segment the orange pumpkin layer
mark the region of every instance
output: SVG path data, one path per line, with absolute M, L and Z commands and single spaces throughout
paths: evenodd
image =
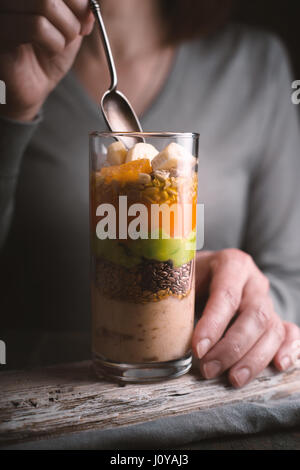
M 134 182 L 139 178 L 139 173 L 145 173 L 149 174 L 153 171 L 149 159 L 140 159 L 117 166 L 107 167 L 102 168 L 100 174 L 101 177 L 105 178 L 105 183 L 110 183 L 113 179 L 121 183 Z

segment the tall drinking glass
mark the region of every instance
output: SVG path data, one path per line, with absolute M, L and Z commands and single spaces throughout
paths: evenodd
M 191 366 L 191 341 L 194 323 L 195 286 L 194 271 L 194 261 L 196 246 L 197 163 L 199 135 L 192 133 L 127 133 L 95 132 L 90 134 L 90 219 L 91 241 L 91 274 L 93 361 L 97 375 L 127 382 L 148 382 L 176 377 L 187 372 Z M 139 143 L 127 149 L 128 143 L 134 142 L 132 138 L 138 139 Z

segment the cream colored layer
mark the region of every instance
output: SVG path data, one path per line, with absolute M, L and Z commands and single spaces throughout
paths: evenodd
M 144 304 L 137 304 L 115 301 L 101 296 L 95 286 L 92 294 L 93 310 L 93 352 L 101 355 L 106 359 L 117 362 L 136 363 L 169 361 L 181 358 L 187 354 L 191 348 L 191 341 L 194 323 L 194 287 L 188 296 L 180 300 L 174 297 L 169 297 L 161 301 Z

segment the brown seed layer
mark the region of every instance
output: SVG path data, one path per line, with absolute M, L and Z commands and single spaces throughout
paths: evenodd
M 190 292 L 193 273 L 193 263 L 192 261 L 179 267 L 175 268 L 171 261 L 165 262 L 150 261 L 144 260 L 144 262 L 133 268 L 129 269 L 119 265 L 114 264 L 100 258 L 96 260 L 96 277 L 97 287 L 101 294 L 112 299 L 136 303 L 145 303 L 158 301 L 172 295 L 180 299 L 186 296 Z

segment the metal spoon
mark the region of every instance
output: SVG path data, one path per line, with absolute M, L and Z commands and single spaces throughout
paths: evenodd
M 108 91 L 105 92 L 101 100 L 101 110 L 107 125 L 112 132 L 142 132 L 141 125 L 137 116 L 127 98 L 119 91 L 117 89 L 118 82 L 116 69 L 109 41 L 98 1 L 94 0 L 90 0 L 90 5 L 97 22 L 99 26 L 103 43 L 104 49 L 108 64 L 111 80 L 111 84 Z M 118 139 L 122 140 L 127 147 L 131 147 L 135 144 L 144 140 L 143 138 L 131 137 L 125 137 L 123 136 Z

